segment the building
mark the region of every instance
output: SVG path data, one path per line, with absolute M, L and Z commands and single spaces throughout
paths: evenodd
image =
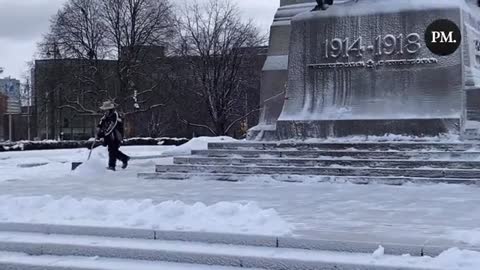
M 95 135 L 96 125 L 102 113 L 98 111 L 101 101 L 113 96 L 121 96 L 124 101 L 120 106 L 126 114 L 126 136 L 131 137 L 188 137 L 211 134 L 204 128 L 189 126 L 185 122 L 196 123 L 208 118 L 208 109 L 198 103 L 198 98 L 192 91 L 193 86 L 192 75 L 186 72 L 189 60 L 176 56 L 166 56 L 163 47 L 141 47 L 141 59 L 136 62 L 137 74 L 143 74 L 142 78 L 133 75 L 132 85 L 123 85 L 119 78 L 118 67 L 121 61 L 109 60 L 59 59 L 37 60 L 32 71 L 32 111 L 31 128 L 32 136 L 38 139 L 88 139 Z M 265 48 L 253 48 L 258 52 L 257 56 L 244 67 L 250 71 L 251 82 L 245 86 L 245 95 L 237 102 L 244 111 L 254 110 L 259 107 L 259 94 L 261 71 L 266 55 Z M 136 96 L 122 96 L 122 91 L 126 87 L 134 87 L 139 92 L 148 91 L 152 92 L 145 104 L 137 108 Z M 254 126 L 259 116 L 253 112 L 244 123 L 238 123 L 232 130 L 232 136 L 242 137 L 244 125 Z M 88 109 L 77 105 L 88 104 Z M 128 55 L 128 49 L 121 54 Z M 143 112 L 143 108 L 153 108 Z
M 3 119 L 4 123 L 2 124 L 3 130 L 2 132 L 4 140 L 16 140 L 15 136 L 15 127 L 23 125 L 16 119 L 19 119 L 21 114 L 21 84 L 19 80 L 9 77 L 0 79 L 0 93 L 6 97 L 7 101 Z
M 8 128 L 7 123 L 7 115 L 6 117 L 7 105 L 8 97 L 4 94 L 0 93 L 0 141 L 4 141 L 7 137 L 5 133 L 5 130 Z
M 20 81 L 16 79 L 8 77 L 6 78 L 0 79 L 0 93 L 1 93 L 7 96 L 8 98 L 7 114 L 19 114 L 21 111 L 21 104 Z
M 0 79 L 0 92 L 8 97 L 8 102 L 7 113 L 10 114 L 19 114 L 21 111 L 21 85 L 19 80 L 10 77 L 6 77 L 8 78 Z
M 80 112 L 73 109 L 69 101 L 77 100 L 77 98 L 87 98 L 76 96 L 77 91 L 95 91 L 93 84 L 100 83 L 106 85 L 116 80 L 111 76 L 114 69 L 115 61 L 96 61 L 95 66 L 99 73 L 105 76 L 98 76 L 95 83 L 83 82 L 77 78 L 82 77 L 87 73 L 90 66 L 88 60 L 70 59 L 55 59 L 53 60 L 36 60 L 34 69 L 32 71 L 32 124 L 31 128 L 32 136 L 37 139 L 58 139 L 64 136 L 64 139 L 87 139 L 94 135 L 96 123 L 100 116 L 94 113 Z

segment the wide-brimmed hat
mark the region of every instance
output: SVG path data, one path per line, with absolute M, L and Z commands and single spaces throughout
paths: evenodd
M 105 101 L 104 103 L 103 101 L 103 105 L 99 108 L 102 110 L 107 111 L 105 110 L 110 110 L 115 108 L 115 104 L 111 101 Z

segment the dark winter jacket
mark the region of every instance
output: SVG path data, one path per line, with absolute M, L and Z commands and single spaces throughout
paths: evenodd
M 104 144 L 107 145 L 114 145 L 114 144 L 118 145 L 122 143 L 124 135 L 124 131 L 123 120 L 117 111 L 112 112 L 107 112 L 102 118 L 97 126 L 98 130 L 97 137 L 104 139 Z

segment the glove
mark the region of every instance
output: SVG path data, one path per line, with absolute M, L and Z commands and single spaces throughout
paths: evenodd
M 104 136 L 103 132 L 99 130 L 97 133 L 96 138 L 99 139 L 104 137 Z

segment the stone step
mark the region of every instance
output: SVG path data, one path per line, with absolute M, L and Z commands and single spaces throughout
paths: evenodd
M 102 269 L 94 267 L 99 259 L 99 265 L 104 259 L 111 260 L 127 260 L 132 263 L 151 262 L 151 263 L 166 262 L 181 264 L 204 265 L 206 269 L 215 269 L 214 266 L 225 267 L 250 268 L 279 270 L 296 269 L 312 270 L 317 269 L 335 269 L 339 270 L 362 269 L 377 270 L 403 269 L 424 269 L 427 265 L 420 266 L 423 259 L 418 258 L 418 266 L 412 266 L 412 259 L 399 256 L 388 256 L 385 260 L 372 262 L 372 254 L 367 254 L 298 249 L 287 249 L 272 247 L 263 247 L 201 243 L 195 242 L 154 240 L 70 235 L 60 235 L 36 233 L 0 232 L 0 251 L 23 253 L 34 256 L 56 256 L 57 259 L 68 256 L 75 256 L 74 260 L 80 257 L 95 257 L 90 259 L 92 263 L 76 269 Z M 22 261 L 28 264 L 33 257 L 24 257 L 13 260 L 9 253 L 2 253 L 8 256 L 0 254 L 6 263 L 13 263 L 17 265 Z M 25 267 L 22 269 L 36 269 L 32 267 Z M 40 260 L 47 257 L 34 257 Z M 122 261 L 118 261 L 116 265 L 121 265 Z M 145 269 L 133 267 L 129 269 Z M 42 262 L 36 260 L 37 264 Z
M 360 159 L 393 159 L 438 160 L 473 160 L 477 159 L 480 160 L 480 152 L 454 151 L 450 152 L 442 151 L 408 151 L 404 152 L 394 151 L 371 151 L 359 150 L 355 151 L 341 150 L 334 151 L 316 150 L 230 150 L 214 149 L 212 150 L 192 150 L 192 155 L 198 156 L 215 157 L 242 157 L 251 158 L 268 157 L 291 158 L 344 158 L 346 157 Z
M 442 239 L 434 239 L 430 237 L 409 237 L 405 238 L 378 236 L 374 234 L 365 234 L 365 232 L 326 231 L 322 230 L 315 233 L 314 239 L 310 239 L 288 236 L 237 234 L 206 232 L 184 231 L 168 231 L 149 229 L 84 226 L 43 224 L 21 223 L 0 223 L 0 231 L 10 233 L 14 232 L 62 235 L 90 236 L 116 238 L 152 240 L 175 241 L 243 246 L 264 247 L 288 249 L 301 249 L 338 252 L 361 253 L 373 253 L 380 244 L 385 247 L 385 254 L 396 255 L 409 254 L 413 256 L 437 256 L 453 246 L 466 249 L 478 251 L 480 247 L 471 246 L 454 241 Z
M 263 179 L 267 178 L 275 181 L 292 183 L 315 182 L 322 183 L 320 182 L 348 183 L 364 185 L 368 184 L 403 185 L 408 183 L 421 184 L 432 184 L 436 183 L 451 184 L 461 184 L 472 185 L 477 184 L 480 182 L 474 179 L 458 178 L 439 178 L 417 177 L 396 177 L 352 176 L 332 176 L 310 175 L 267 174 L 260 174 L 255 175 L 256 179 Z M 141 173 L 137 176 L 142 179 L 151 180 L 180 181 L 187 180 L 219 181 L 226 182 L 239 182 L 249 180 L 249 175 L 239 174 L 213 173 L 201 173 L 191 172 L 189 173 Z
M 208 143 L 208 149 L 237 150 L 273 150 L 277 149 L 288 150 L 350 150 L 354 149 L 359 150 L 382 151 L 454 151 L 472 151 L 480 149 L 479 144 L 475 143 L 439 143 L 417 142 L 370 142 L 348 143 L 312 143 L 268 142 L 231 142 L 227 143 Z
M 163 262 L 156 262 L 127 259 L 105 258 L 99 257 L 61 256 L 53 256 L 49 255 L 33 256 L 22 253 L 0 252 L 0 269 L 7 270 L 205 270 L 209 269 L 214 270 L 240 270 L 246 268 L 234 267 L 208 266 L 196 264 L 190 264 Z
M 294 158 L 222 158 L 200 157 L 177 157 L 173 160 L 175 164 L 184 165 L 231 165 L 246 166 L 250 165 L 269 166 L 284 166 L 307 167 L 328 167 L 332 166 L 353 167 L 384 168 L 404 168 L 408 169 L 417 168 L 429 168 L 452 169 L 480 169 L 480 162 L 474 161 L 444 161 L 422 160 L 381 160 L 341 159 L 316 159 Z
M 161 173 L 218 173 L 229 174 L 252 175 L 269 175 L 276 174 L 299 175 L 334 176 L 349 176 L 378 177 L 387 177 L 391 176 L 402 177 L 426 177 L 435 179 L 440 178 L 452 178 L 480 180 L 480 170 L 464 170 L 442 169 L 406 169 L 384 168 L 352 168 L 346 167 L 342 168 L 328 167 L 303 167 L 281 166 L 243 166 L 221 165 L 156 165 L 156 172 Z

